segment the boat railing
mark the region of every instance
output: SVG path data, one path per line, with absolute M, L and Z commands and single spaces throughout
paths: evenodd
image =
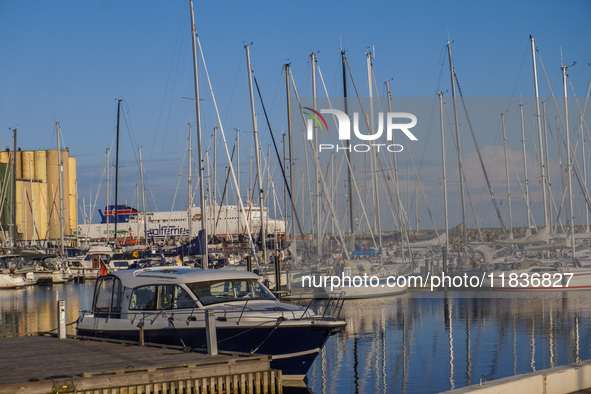
M 296 297 L 292 296 L 287 299 L 282 300 L 283 302 L 287 302 L 305 307 L 300 319 L 306 318 L 310 312 L 314 314 L 314 319 L 326 319 L 335 320 L 339 318 L 345 299 L 345 291 L 338 294 L 331 294 L 323 298 L 319 298 L 309 294 L 301 294 Z
M 264 307 L 259 310 L 247 301 L 242 306 L 238 305 L 224 305 L 225 309 L 221 310 L 216 310 L 217 320 L 223 321 L 227 321 L 229 312 L 239 313 L 237 324 L 239 324 L 245 312 L 261 312 L 260 319 L 267 319 L 271 322 L 278 320 L 301 320 L 305 319 L 326 320 L 335 320 L 339 318 L 345 297 L 343 293 L 322 299 L 301 300 L 291 303 L 305 307 L 301 310 L 290 311 L 288 310 L 274 310 L 271 312 L 282 312 L 280 317 L 269 315 L 269 309 Z M 152 325 L 161 316 L 169 319 L 181 316 L 188 322 L 197 321 L 200 314 L 205 318 L 209 309 L 202 308 L 196 305 L 191 308 L 169 308 L 172 304 L 156 310 L 129 310 L 125 312 L 82 310 L 80 312 L 80 319 L 83 319 L 87 315 L 109 319 L 124 317 L 131 320 L 131 324 L 135 324 L 137 320 L 139 325 L 145 323 Z M 228 307 L 232 307 L 233 311 L 226 310 Z

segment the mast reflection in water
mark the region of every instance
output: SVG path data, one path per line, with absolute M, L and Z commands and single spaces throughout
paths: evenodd
M 476 293 L 464 291 L 434 293 L 418 292 L 396 297 L 366 300 L 348 300 L 342 312 L 347 321 L 346 331 L 331 338 L 326 345 L 323 357 L 318 357 L 308 375 L 310 392 L 321 393 L 430 393 L 443 391 L 478 383 L 483 376 L 486 381 L 563 365 L 591 358 L 590 324 L 591 320 L 591 292 L 577 291 L 566 293 L 530 292 Z
M 535 371 L 591 358 L 591 292 L 584 291 L 560 292 L 493 292 L 479 293 L 466 291 L 442 292 L 412 292 L 401 296 L 363 300 L 346 300 L 341 316 L 347 319 L 347 330 L 330 338 L 308 374 L 308 390 L 317 393 L 432 393 L 478 383 L 483 375 L 487 381 L 504 377 Z M 80 310 L 90 308 L 94 285 L 92 281 L 82 284 L 71 283 L 63 285 L 36 286 L 0 291 L 0 335 L 22 335 L 39 331 L 48 331 L 57 328 L 56 309 L 57 300 L 67 300 L 67 321 L 72 322 L 77 319 Z M 73 325 L 68 327 L 68 334 L 75 334 Z

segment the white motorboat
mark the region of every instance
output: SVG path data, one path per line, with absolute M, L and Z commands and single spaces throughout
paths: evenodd
M 96 284 L 92 310 L 81 314 L 77 328 L 78 335 L 136 341 L 140 339 L 140 326 L 146 342 L 176 345 L 198 349 L 206 348 L 206 311 L 214 311 L 219 350 L 273 355 L 272 367 L 283 370 L 283 374 L 303 378 L 329 336 L 343 329 L 345 322 L 337 317 L 342 305 L 342 299 L 326 303 L 323 314 L 318 314 L 308 307 L 278 301 L 270 291 L 260 283 L 261 278 L 254 273 L 243 271 L 213 270 L 204 271 L 196 268 L 180 267 L 152 267 L 147 268 L 120 270 L 99 278 Z
M 8 289 L 21 287 L 26 285 L 26 282 L 24 276 L 19 274 L 11 273 L 10 270 L 5 269 L 5 270 L 0 271 L 0 289 Z
M 70 270 L 75 278 L 94 279 L 100 276 L 102 267 L 107 266 L 111 257 L 114 253 L 111 246 L 95 245 L 91 247 L 83 258 L 75 258 L 67 260 Z

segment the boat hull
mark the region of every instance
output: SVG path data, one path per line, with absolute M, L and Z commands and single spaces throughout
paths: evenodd
M 0 273 L 0 289 L 9 289 L 21 287 L 25 286 L 26 284 L 24 277 L 21 275 Z
M 219 350 L 232 352 L 264 354 L 274 356 L 270 367 L 282 370 L 283 375 L 304 377 L 307 373 L 317 355 L 329 336 L 342 329 L 342 324 L 326 324 L 311 320 L 301 321 L 296 324 L 289 322 L 273 324 L 238 326 L 233 321 L 231 325 L 217 326 L 216 331 Z M 207 345 L 205 327 L 192 327 L 185 321 L 176 319 L 168 323 L 168 327 L 159 327 L 151 328 L 148 317 L 145 322 L 144 335 L 144 342 L 189 347 L 196 350 L 205 350 Z M 95 322 L 97 329 L 84 327 L 95 325 L 89 322 L 79 324 L 77 332 L 79 336 L 97 337 L 130 341 L 139 341 L 140 333 L 136 327 L 138 320 L 121 319 L 120 329 L 111 329 L 101 328 L 100 322 Z M 294 338 L 306 338 L 306 341 L 295 341 Z M 115 319 L 109 319 L 112 328 Z

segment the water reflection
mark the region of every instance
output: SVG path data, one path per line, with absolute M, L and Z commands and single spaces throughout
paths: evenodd
M 430 393 L 476 384 L 482 379 L 490 380 L 552 367 L 591 358 L 590 322 L 591 312 L 588 307 L 591 296 L 588 292 L 556 293 L 524 292 L 495 294 L 495 297 L 477 298 L 483 294 L 463 292 L 442 292 L 436 296 L 432 293 L 412 293 L 401 297 L 366 300 L 346 301 L 343 311 L 348 323 L 346 331 L 330 339 L 321 357 L 317 359 L 308 376 L 310 390 L 316 393 L 389 393 L 393 392 Z
M 29 286 L 21 288 L 0 291 L 0 335 L 24 335 L 41 331 L 49 331 L 57 328 L 57 300 L 66 300 L 67 323 L 77 320 L 80 309 L 87 309 L 91 306 L 94 281 L 81 284 L 73 283 L 45 286 Z M 68 334 L 75 334 L 75 328 L 72 324 L 68 329 Z
M 347 321 L 346 331 L 330 338 L 308 374 L 309 391 L 316 393 L 431 393 L 476 384 L 483 377 L 488 381 L 499 378 L 543 369 L 591 358 L 591 292 L 577 291 L 566 293 L 523 292 L 515 293 L 495 293 L 484 298 L 482 294 L 461 291 L 444 293 L 418 292 L 396 297 L 366 300 L 347 300 L 342 312 Z M 93 282 L 82 284 L 69 283 L 65 285 L 39 286 L 0 291 L 0 335 L 22 335 L 39 331 L 48 331 L 57 328 L 56 300 L 67 300 L 67 322 L 77 319 L 80 310 L 89 308 L 92 300 Z M 69 326 L 68 333 L 74 334 L 74 326 Z

